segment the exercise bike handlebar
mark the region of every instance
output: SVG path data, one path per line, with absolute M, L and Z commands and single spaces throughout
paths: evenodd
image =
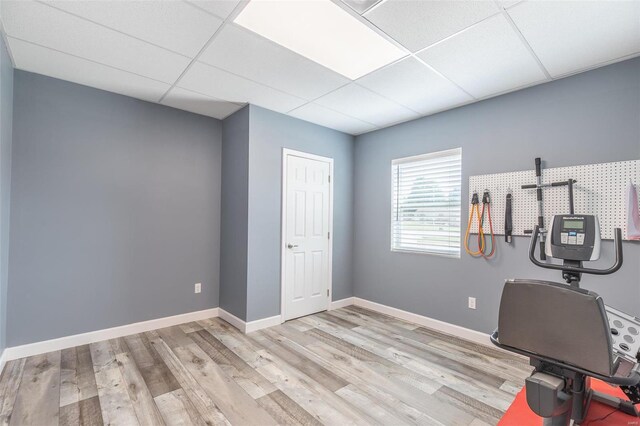
M 606 275 L 611 274 L 619 270 L 623 263 L 622 237 L 621 228 L 615 228 L 614 233 L 615 259 L 615 263 L 610 267 L 606 269 L 600 269 L 586 268 L 581 266 L 552 264 L 540 262 L 535 256 L 536 246 L 539 234 L 539 227 L 537 224 L 533 230 L 529 248 L 529 259 L 536 265 L 543 268 L 564 271 L 589 274 L 598 275 Z

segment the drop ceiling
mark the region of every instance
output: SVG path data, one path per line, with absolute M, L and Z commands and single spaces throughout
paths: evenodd
M 640 0 L 597 1 L 429 0 L 331 0 L 348 19 L 383 38 L 400 53 L 378 68 L 354 80 L 255 33 L 235 22 L 249 2 L 236 0 L 155 0 L 133 1 L 1 0 L 0 19 L 15 68 L 21 69 L 221 119 L 250 103 L 351 134 L 360 134 L 563 77 L 640 55 Z M 344 58 L 345 43 L 334 42 L 332 48 Z M 364 52 L 353 52 L 354 59 Z

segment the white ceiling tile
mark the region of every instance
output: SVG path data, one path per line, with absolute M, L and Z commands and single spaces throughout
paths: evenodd
M 222 20 L 181 1 L 146 1 L 132 0 L 128 1 L 116 0 L 88 1 L 46 0 L 46 3 L 82 17 L 157 45 L 188 56 L 194 57 L 222 24 Z
M 170 87 L 170 85 L 69 55 L 9 37 L 8 41 L 15 61 L 16 68 L 112 92 L 153 102 L 157 102 Z
M 375 92 L 423 114 L 428 114 L 458 105 L 473 99 L 454 84 L 414 58 L 408 58 L 389 66 L 374 72 L 358 80 L 357 83 Z
M 161 102 L 162 104 L 176 108 L 220 119 L 224 118 L 243 107 L 237 104 L 213 98 L 181 88 L 174 87 Z
M 537 2 L 523 2 L 507 11 L 523 35 L 551 75 L 555 77 L 640 52 L 640 1 L 541 1 Z
M 169 83 L 173 83 L 189 63 L 189 59 L 185 57 L 84 20 L 40 3 L 29 1 L 2 1 L 3 13 L 3 20 L 7 34 L 13 37 L 94 61 Z
M 488 17 L 500 11 L 495 2 L 488 0 L 462 1 L 456 0 L 423 1 L 406 0 L 388 0 L 363 14 L 366 18 L 405 47 L 413 52 L 420 50 Z
M 342 2 L 349 6 L 355 11 L 360 14 L 364 13 L 365 11 L 369 9 L 382 0 L 342 0 Z
M 227 25 L 220 33 L 199 59 L 201 61 L 282 91 L 310 100 L 318 97 L 348 83 L 347 78 L 266 39 L 260 36 L 234 25 Z
M 506 9 L 507 8 L 514 6 L 514 5 L 519 3 L 524 0 L 498 0 L 498 2 L 502 7 Z
M 241 0 L 189 0 L 188 2 L 197 6 L 207 11 L 208 12 L 224 19 L 226 19 L 231 13 Z
M 502 15 L 498 15 L 482 22 L 463 32 L 419 53 L 419 57 L 475 97 L 479 98 L 538 82 L 546 78 L 536 61 L 512 27 Z
M 188 71 L 179 82 L 177 86 L 216 98 L 238 103 L 250 103 L 279 112 L 287 112 L 305 103 L 305 100 L 279 91 L 205 64 L 196 62 Z
M 376 129 L 374 125 L 326 108 L 320 105 L 313 103 L 309 103 L 298 108 L 290 112 L 289 115 L 307 121 L 344 132 L 350 134 L 358 134 Z
M 417 118 L 418 114 L 413 111 L 353 83 L 351 83 L 314 101 L 321 105 L 347 115 L 378 126 L 383 126 L 412 118 Z

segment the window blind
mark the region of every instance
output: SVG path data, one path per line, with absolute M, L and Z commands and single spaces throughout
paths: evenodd
M 456 257 L 460 257 L 461 187 L 461 148 L 392 160 L 392 203 L 391 250 L 396 251 L 418 252 Z

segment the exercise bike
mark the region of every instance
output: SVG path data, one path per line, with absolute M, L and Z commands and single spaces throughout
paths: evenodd
M 605 305 L 601 297 L 594 292 L 579 287 L 582 274 L 605 275 L 615 273 L 623 264 L 621 229 L 615 229 L 615 263 L 607 269 L 595 269 L 584 267 L 582 262 L 597 260 L 600 255 L 601 239 L 598 219 L 595 215 L 554 215 L 545 250 L 547 257 L 563 260 L 562 264 L 542 263 L 534 256 L 540 231 L 537 225 L 533 231 L 529 249 L 529 258 L 537 266 L 561 271 L 566 284 L 531 279 L 511 279 L 506 281 L 501 298 L 498 327 L 491 337 L 492 343 L 503 349 L 529 357 L 534 370 L 525 383 L 527 402 L 532 411 L 543 418 L 543 424 L 556 426 L 582 423 L 586 417 L 591 402 L 595 400 L 635 417 L 640 417 L 635 404 L 640 403 L 640 319 Z M 625 400 L 595 391 L 591 387 L 591 377 L 620 387 L 630 400 Z

